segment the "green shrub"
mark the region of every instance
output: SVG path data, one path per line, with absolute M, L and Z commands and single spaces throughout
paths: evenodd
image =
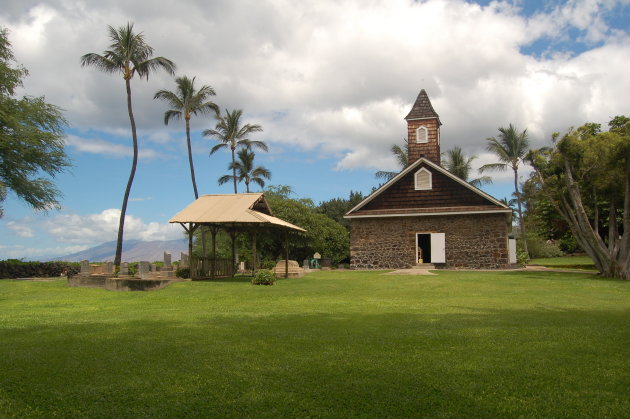
M 263 260 L 261 265 L 263 269 L 271 270 L 276 266 L 276 262 L 274 260 L 268 259 L 264 259 L 266 260 Z
M 574 253 L 580 249 L 578 244 L 574 237 L 571 233 L 567 233 L 562 237 L 561 237 L 558 244 L 561 250 L 566 253 Z
M 529 260 L 528 256 L 523 247 L 517 247 L 517 264 L 522 266 L 526 265 Z
M 190 278 L 190 268 L 188 267 L 178 267 L 175 274 L 176 274 L 177 277 L 181 278 L 186 279 Z
M 276 282 L 276 277 L 272 271 L 265 269 L 260 269 L 255 273 L 254 278 L 250 281 L 254 285 L 272 285 Z
M 557 243 L 553 242 L 547 241 L 537 236 L 527 237 L 527 243 L 529 252 L 531 258 L 546 258 L 559 257 L 564 255 Z
M 55 262 L 26 262 L 16 259 L 10 259 L 8 260 L 0 261 L 0 278 L 17 278 L 40 277 L 57 277 L 66 275 L 73 276 L 77 274 L 80 270 L 80 265 L 77 263 Z

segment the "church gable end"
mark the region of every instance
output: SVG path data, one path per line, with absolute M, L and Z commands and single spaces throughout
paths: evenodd
M 415 209 L 440 208 L 448 208 L 453 209 L 457 207 L 468 209 L 475 206 L 479 209 L 504 209 L 483 196 L 460 183 L 436 168 L 423 163 L 405 174 L 368 202 L 350 215 L 359 215 L 364 211 L 380 210 Z

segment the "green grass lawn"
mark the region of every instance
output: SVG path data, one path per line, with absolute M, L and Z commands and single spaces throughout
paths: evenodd
M 589 256 L 565 256 L 561 257 L 547 258 L 542 258 L 532 259 L 530 263 L 533 264 L 540 265 L 552 268 L 584 269 L 585 270 L 596 270 L 595 266 L 592 260 Z
M 315 273 L 300 279 L 281 280 L 274 286 L 253 286 L 243 280 L 178 283 L 156 292 L 113 292 L 96 289 L 67 288 L 64 281 L 38 282 L 0 280 L 0 417 L 411 417 L 627 417 L 630 407 L 630 282 L 600 279 L 587 273 L 485 272 L 441 272 L 433 276 L 389 276 L 374 272 L 331 271 Z

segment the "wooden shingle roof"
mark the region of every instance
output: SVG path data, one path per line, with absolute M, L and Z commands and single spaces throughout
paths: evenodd
M 489 195 L 459 178 L 440 166 L 425 158 L 420 158 L 375 191 L 347 213 L 344 218 L 388 217 L 392 216 L 403 217 L 429 215 L 467 214 L 486 213 L 503 213 L 511 215 L 511 208 Z M 434 187 L 430 190 L 415 190 L 413 182 L 414 173 L 423 167 L 432 171 Z
M 439 116 L 434 110 L 426 92 L 423 88 L 419 94 L 410 112 L 405 118 L 407 120 L 437 118 L 439 124 Z

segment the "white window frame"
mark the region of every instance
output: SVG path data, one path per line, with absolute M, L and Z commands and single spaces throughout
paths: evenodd
M 428 143 L 428 130 L 426 126 L 422 125 L 416 129 L 416 143 Z M 422 136 L 420 135 L 421 133 L 422 131 Z
M 414 174 L 414 184 L 415 190 L 432 190 L 432 174 L 430 171 L 423 167 Z M 418 179 L 418 175 L 422 172 L 427 173 L 428 175 L 428 187 L 423 187 L 419 184 Z

